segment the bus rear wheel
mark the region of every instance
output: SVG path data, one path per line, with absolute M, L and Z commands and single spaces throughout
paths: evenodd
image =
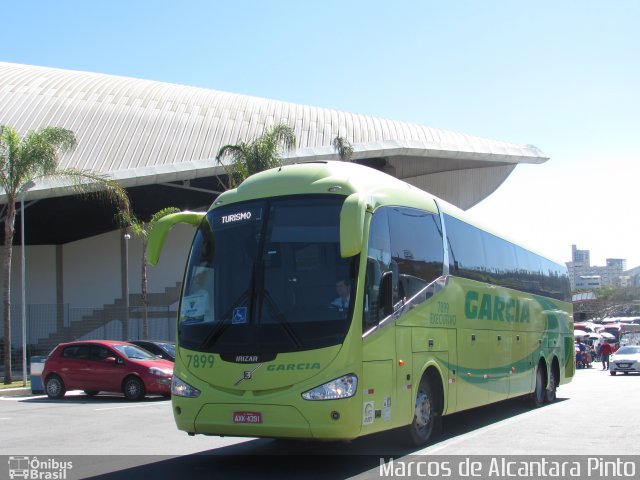
M 423 377 L 419 385 L 417 394 L 413 421 L 409 426 L 409 431 L 413 445 L 420 446 L 426 444 L 430 439 L 433 433 L 437 412 L 433 387 L 427 378 Z
M 533 393 L 533 402 L 536 407 L 540 407 L 544 405 L 546 397 L 546 388 L 545 384 L 544 363 L 539 363 L 536 372 L 536 380 L 535 389 Z
M 558 376 L 554 365 L 552 365 L 549 375 L 549 381 L 548 381 L 545 393 L 545 401 L 548 403 L 552 403 L 556 400 L 558 381 Z

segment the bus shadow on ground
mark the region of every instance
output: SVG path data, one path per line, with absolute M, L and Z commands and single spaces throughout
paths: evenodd
M 118 470 L 119 458 L 114 458 L 112 472 L 94 476 L 90 478 L 117 480 L 148 478 L 176 478 L 181 477 L 190 479 L 219 478 L 223 479 L 272 478 L 283 479 L 304 477 L 309 479 L 360 478 L 380 478 L 379 471 L 381 463 L 416 454 L 423 449 L 407 445 L 406 434 L 399 429 L 345 442 L 327 442 L 257 439 L 219 448 L 174 458 L 142 457 L 138 460 L 144 465 L 131 467 L 131 459 L 123 459 L 123 468 Z M 533 402 L 522 399 L 513 399 L 444 417 L 441 431 L 437 433 L 430 446 L 434 447 L 450 439 L 531 411 Z M 438 454 L 446 455 L 446 451 Z

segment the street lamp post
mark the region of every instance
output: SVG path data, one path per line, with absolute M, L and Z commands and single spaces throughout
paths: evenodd
M 22 186 L 20 190 L 21 212 L 21 310 L 22 332 L 22 375 L 23 387 L 26 387 L 27 383 L 27 339 L 26 316 L 26 269 L 25 246 L 24 198 L 27 191 L 35 185 L 35 182 L 29 181 Z
M 129 336 L 129 318 L 130 316 L 129 311 L 130 307 L 129 303 L 129 290 L 128 267 L 128 263 L 129 251 L 128 244 L 131 236 L 128 232 L 124 234 L 124 253 L 125 273 L 124 277 L 125 303 L 125 319 L 123 331 L 123 339 L 124 341 L 128 340 Z

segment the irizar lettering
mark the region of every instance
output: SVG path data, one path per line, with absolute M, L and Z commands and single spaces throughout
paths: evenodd
M 258 357 L 256 356 L 242 355 L 238 355 L 235 360 L 236 362 L 243 363 L 255 363 L 258 361 Z
M 492 295 L 487 293 L 481 294 L 476 291 L 470 290 L 466 292 L 465 301 L 465 315 L 467 319 L 478 320 L 486 320 L 526 323 L 530 322 L 530 305 L 527 299 L 512 298 L 507 298 L 497 295 Z
M 237 213 L 236 214 L 224 215 L 221 217 L 222 223 L 227 223 L 239 221 L 244 220 L 250 220 L 252 215 L 250 211 L 247 212 Z

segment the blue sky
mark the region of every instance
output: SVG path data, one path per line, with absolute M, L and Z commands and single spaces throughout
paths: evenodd
M 480 220 L 560 262 L 570 260 L 571 244 L 591 250 L 592 264 L 603 265 L 606 258 L 627 258 L 629 267 L 640 266 L 639 164 L 640 64 L 640 2 L 635 0 L 493 1 L 374 0 L 260 1 L 255 0 L 170 2 L 166 0 L 90 2 L 85 0 L 45 1 L 24 0 L 2 6 L 0 60 L 12 62 L 105 73 L 192 85 L 407 121 L 517 143 L 534 144 L 552 158 L 544 165 L 520 165 L 497 191 L 470 211 Z

